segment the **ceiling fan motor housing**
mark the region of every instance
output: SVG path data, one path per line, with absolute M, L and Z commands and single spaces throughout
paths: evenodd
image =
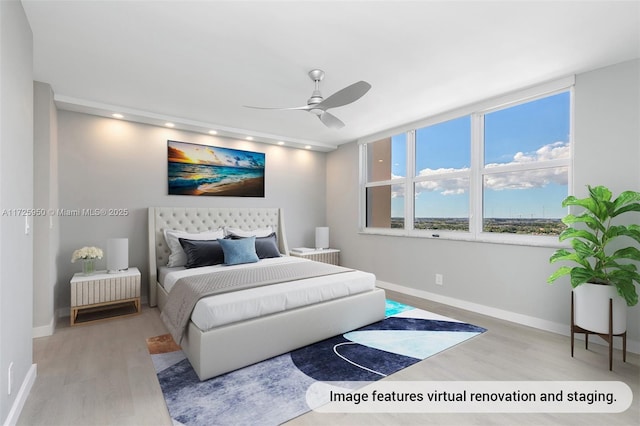
M 307 102 L 309 106 L 318 104 L 324 100 L 319 90 L 319 82 L 323 79 L 325 74 L 323 70 L 315 69 L 308 73 L 309 77 L 314 81 L 315 85 L 315 89 L 310 97 Z M 317 108 L 313 108 L 308 111 L 319 116 L 325 111 Z
M 307 104 L 307 105 L 311 106 L 316 105 L 323 101 L 324 98 L 321 95 L 319 91 L 315 90 L 312 94 L 312 96 L 308 99 Z M 308 111 L 316 115 L 320 115 L 325 110 L 318 108 L 313 108 Z

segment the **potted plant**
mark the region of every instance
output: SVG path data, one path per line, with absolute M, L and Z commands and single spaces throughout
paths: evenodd
M 612 223 L 615 218 L 628 212 L 640 212 L 640 193 L 632 191 L 625 191 L 612 201 L 612 192 L 604 186 L 588 187 L 589 197 L 581 199 L 569 195 L 563 202 L 563 207 L 572 206 L 582 207 L 584 211 L 577 215 L 569 214 L 561 220 L 569 227 L 558 236 L 560 241 L 570 240 L 572 249 L 559 249 L 550 257 L 550 262 L 568 261 L 577 264 L 573 266 L 562 266 L 548 278 L 548 282 L 552 283 L 562 276 L 570 275 L 570 281 L 574 291 L 575 315 L 572 323 L 583 329 L 599 334 L 610 334 L 609 299 L 613 299 L 613 335 L 626 332 L 626 306 L 635 306 L 638 302 L 638 296 L 635 285 L 640 279 L 635 262 L 640 262 L 640 251 L 635 245 L 640 242 L 640 226 L 636 224 L 624 225 Z M 581 223 L 579 228 L 573 226 Z

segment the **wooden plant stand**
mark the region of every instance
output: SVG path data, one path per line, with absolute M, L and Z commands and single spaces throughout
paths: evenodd
M 574 307 L 574 295 L 571 291 L 571 357 L 574 357 L 574 339 L 575 333 L 580 333 L 585 334 L 585 350 L 588 350 L 588 343 L 589 335 L 597 335 L 609 343 L 609 370 L 612 371 L 613 361 L 613 337 L 622 337 L 623 341 L 623 362 L 626 362 L 626 331 L 619 334 L 613 334 L 613 300 L 609 298 L 609 333 L 606 334 L 594 332 L 581 328 L 575 324 Z

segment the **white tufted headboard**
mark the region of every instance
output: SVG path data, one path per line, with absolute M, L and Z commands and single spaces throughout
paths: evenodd
M 164 265 L 168 262 L 169 250 L 163 234 L 163 229 L 170 229 L 183 230 L 189 232 L 200 232 L 228 226 L 248 230 L 271 226 L 276 233 L 281 254 L 289 255 L 284 224 L 283 212 L 278 208 L 190 208 L 168 207 L 150 207 L 148 212 L 149 250 L 149 306 L 156 306 L 157 267 Z

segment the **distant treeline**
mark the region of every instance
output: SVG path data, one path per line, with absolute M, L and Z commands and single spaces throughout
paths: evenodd
M 538 218 L 521 219 L 513 218 L 486 218 L 484 221 L 483 231 L 486 232 L 519 234 L 534 235 L 559 235 L 566 227 L 560 219 Z M 469 222 L 468 218 L 415 218 L 414 229 L 444 230 L 465 231 L 469 231 Z M 391 218 L 391 228 L 404 228 L 404 222 L 403 218 Z

